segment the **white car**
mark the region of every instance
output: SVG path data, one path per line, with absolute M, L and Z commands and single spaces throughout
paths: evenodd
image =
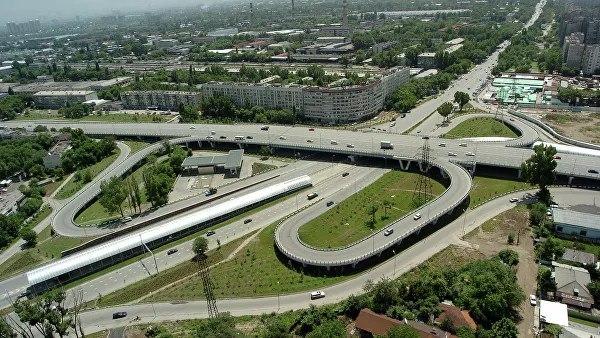
M 446 147 L 446 144 L 445 143 L 441 143 L 440 142 L 439 147 Z
M 509 200 L 511 203 L 515 203 L 519 201 L 519 199 L 515 197 L 514 197 Z
M 325 292 L 321 291 L 314 291 L 310 293 L 310 296 L 311 300 L 319 299 L 320 298 L 324 298 L 325 296 Z
M 422 217 L 421 214 L 417 213 L 418 214 L 415 214 L 413 218 L 414 220 L 418 220 Z
M 282 140 L 286 140 L 286 137 L 284 136 L 279 136 L 279 139 Z
M 467 147 L 467 144 L 466 143 L 462 143 L 458 145 L 461 147 Z
M 195 126 L 191 126 L 190 129 L 192 129 L 192 130 L 197 128 Z
M 455 157 L 457 156 L 457 154 L 452 152 L 450 152 L 449 151 L 448 156 Z
M 531 294 L 529 297 L 529 299 L 530 305 L 535 306 L 537 305 L 537 299 L 535 295 Z
M 392 234 L 394 230 L 392 229 L 388 229 L 384 231 L 384 236 L 388 236 Z
M 332 140 L 330 141 L 331 145 L 336 145 L 339 143 L 335 140 Z
M 354 145 L 352 144 L 347 144 L 347 147 L 350 148 L 354 148 Z
M 308 139 L 307 141 L 308 143 L 312 143 L 315 141 L 311 139 Z
M 214 139 L 214 136 L 210 135 L 206 137 L 208 138 L 207 139 L 211 140 Z
M 466 156 L 469 156 L 472 157 L 476 155 L 472 152 L 468 152 L 467 151 Z

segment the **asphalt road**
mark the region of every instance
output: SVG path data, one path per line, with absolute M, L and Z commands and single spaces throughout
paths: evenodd
M 377 281 L 384 277 L 392 278 L 407 272 L 451 244 L 458 244 L 463 235 L 475 229 L 486 221 L 515 206 L 508 200 L 513 197 L 523 198 L 527 192 L 518 192 L 498 198 L 470 211 L 426 238 L 394 256 L 394 257 L 370 270 L 342 283 L 322 289 L 326 294 L 325 298 L 311 302 L 308 291 L 276 297 L 229 299 L 218 300 L 217 305 L 220 312 L 230 312 L 233 316 L 254 315 L 306 308 L 311 304 L 321 305 L 342 301 L 352 294 L 363 293 L 363 287 L 367 281 Z M 86 333 L 122 326 L 132 322 L 133 317 L 140 316 L 139 323 L 147 323 L 207 317 L 206 301 L 191 301 L 185 302 L 138 304 L 112 307 L 82 313 L 81 318 Z M 594 199 L 600 200 L 600 191 L 595 191 L 566 188 L 550 188 L 553 196 L 560 206 L 570 206 L 580 204 L 591 204 Z M 114 321 L 111 314 L 117 311 L 127 311 L 128 317 Z M 529 193 L 536 192 L 532 189 Z

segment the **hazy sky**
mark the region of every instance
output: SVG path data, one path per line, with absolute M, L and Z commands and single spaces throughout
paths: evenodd
M 133 10 L 145 10 L 169 7 L 199 5 L 209 2 L 217 2 L 220 0 L 113 0 L 0 0 L 0 25 L 4 26 L 7 21 L 20 21 L 32 19 L 39 19 L 43 21 L 47 21 L 53 19 L 64 19 L 73 18 L 77 15 L 85 16 L 105 14 L 114 11 L 120 11 L 125 12 Z

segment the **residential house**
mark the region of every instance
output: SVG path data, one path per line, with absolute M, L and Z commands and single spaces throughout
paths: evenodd
M 556 285 L 556 289 L 555 298 L 560 302 L 569 306 L 589 310 L 594 305 L 594 299 L 586 286 L 592 281 L 589 272 L 584 268 L 553 262 L 552 263 L 554 270 L 554 278 Z

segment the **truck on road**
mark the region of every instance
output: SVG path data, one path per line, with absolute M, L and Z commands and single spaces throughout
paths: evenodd
M 393 144 L 391 142 L 387 141 L 381 141 L 380 146 L 381 149 L 393 149 Z

